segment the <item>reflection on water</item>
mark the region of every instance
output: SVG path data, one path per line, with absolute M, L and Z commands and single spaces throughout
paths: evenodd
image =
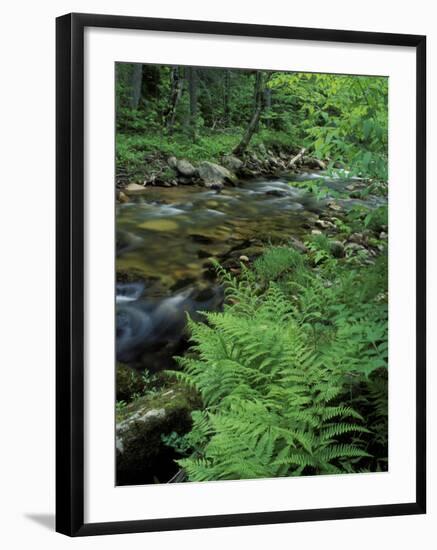
M 311 207 L 304 191 L 290 187 L 284 180 L 270 181 L 254 181 L 218 192 L 191 186 L 181 186 L 174 188 L 151 187 L 144 195 L 134 197 L 130 203 L 117 205 L 117 272 L 134 268 L 145 279 L 159 278 L 162 286 L 169 288 L 182 279 L 199 279 L 205 269 L 205 259 L 222 255 L 239 243 L 253 239 L 282 239 L 288 235 L 301 233 L 301 226 L 308 214 L 303 209 Z

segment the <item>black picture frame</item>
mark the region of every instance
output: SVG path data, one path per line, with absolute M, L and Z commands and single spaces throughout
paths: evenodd
M 426 379 L 425 375 L 426 345 L 426 234 L 425 182 L 426 174 L 426 36 L 227 23 L 73 13 L 56 18 L 56 116 L 57 242 L 56 337 L 57 341 L 56 366 L 56 531 L 71 536 L 78 536 L 249 525 L 417 514 L 426 512 Z M 97 27 L 252 37 L 274 38 L 400 46 L 415 48 L 417 61 L 416 88 L 416 164 L 417 230 L 416 253 L 416 327 L 416 500 L 406 503 L 318 509 L 155 519 L 100 523 L 84 523 L 84 278 L 84 27 Z

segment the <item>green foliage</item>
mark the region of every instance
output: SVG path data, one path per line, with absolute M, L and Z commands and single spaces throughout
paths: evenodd
M 158 131 L 151 133 L 142 131 L 138 133 L 128 133 L 118 132 L 116 136 L 116 162 L 119 169 L 123 168 L 135 177 L 142 178 L 150 165 L 150 158 L 166 159 L 171 156 L 188 159 L 192 164 L 207 160 L 220 163 L 223 156 L 230 153 L 239 141 L 239 131 L 215 133 L 211 135 L 205 132 L 194 143 L 186 139 L 184 134 L 177 134 L 170 137 Z M 261 144 L 268 148 L 280 149 L 285 148 L 291 149 L 294 145 L 289 135 L 265 130 L 253 138 L 251 146 L 255 149 Z
M 387 257 L 374 258 L 365 247 L 349 242 L 343 251 L 343 242 L 334 243 L 325 235 L 312 235 L 306 242 L 306 258 L 289 246 L 271 247 L 248 268 L 242 265 L 238 278 L 217 266 L 226 291 L 226 305 L 222 313 L 205 313 L 206 323 L 189 320 L 192 342 L 191 354 L 179 359 L 181 370 L 172 374 L 201 393 L 204 407 L 192 413 L 193 429 L 186 435 L 171 433 L 162 439 L 183 457 L 180 461 L 190 480 L 231 479 L 368 471 L 387 468 Z M 241 157 L 257 158 L 268 167 L 272 151 L 286 163 L 298 147 L 306 147 L 308 154 L 327 162 L 328 171 L 371 178 L 367 185 L 354 192 L 356 198 L 387 194 L 388 79 L 377 77 L 141 65 L 140 80 L 133 64 L 116 64 L 116 170 L 124 179 L 141 181 L 149 175 L 168 182 L 176 176 L 166 162 L 171 155 L 197 163 L 204 160 L 220 162 L 223 156 L 233 150 L 251 127 L 253 131 Z M 339 240 L 360 232 L 376 250 L 385 246 L 378 233 L 387 231 L 387 206 L 372 210 L 356 204 L 345 217 L 333 219 Z M 343 196 L 319 180 L 289 183 L 301 188 L 317 200 Z M 145 374 L 131 398 L 156 391 L 157 381 Z M 123 410 L 127 401 L 118 400 L 116 407 Z M 333 245 L 340 245 L 341 253 L 335 255 Z
M 352 173 L 387 181 L 388 103 L 388 78 L 300 73 L 274 73 L 269 84 L 272 89 L 283 95 L 294 93 L 297 98 L 295 108 L 295 115 L 305 134 L 305 145 L 313 149 L 315 157 L 332 159 L 331 167 L 337 161 L 341 161 Z
M 273 279 L 274 280 L 278 279 L 288 272 L 301 270 L 303 266 L 303 258 L 301 254 L 292 248 L 286 247 L 273 247 L 269 249 L 261 256 L 255 260 L 253 267 L 256 276 L 261 282 L 266 283 Z
M 174 68 L 168 66 L 142 65 L 140 99 L 137 105 L 131 104 L 134 93 L 134 65 L 126 63 L 116 63 L 117 166 L 135 177 L 143 175 L 149 161 L 147 157 L 150 152 L 167 156 L 173 155 L 191 160 L 218 160 L 224 154 L 231 152 L 243 136 L 256 108 L 255 93 L 256 71 L 209 68 L 195 68 L 195 82 L 190 81 L 193 71 L 185 67 L 177 67 L 181 88 L 175 105 Z M 329 170 L 340 166 L 353 174 L 387 181 L 388 127 L 388 79 L 381 77 L 372 77 L 261 71 L 265 83 L 260 117 L 250 141 L 250 148 L 255 150 L 261 143 L 268 150 L 289 151 L 304 145 L 314 157 L 328 161 Z
M 159 393 L 159 381 L 157 375 L 151 373 L 146 368 L 141 375 L 141 387 L 140 391 L 137 391 L 132 394 L 131 399 L 134 400 L 144 396 L 150 396 L 150 397 Z
M 377 232 L 387 229 L 388 223 L 388 206 L 382 206 L 378 208 L 370 211 L 365 217 L 364 222 L 365 227 Z
M 314 195 L 317 200 L 321 200 L 327 198 L 328 196 L 334 198 L 341 196 L 341 193 L 327 187 L 324 183 L 322 178 L 318 179 L 314 179 L 301 181 L 290 181 L 289 184 L 290 186 L 299 188 L 304 189 L 310 193 Z
M 123 400 L 117 400 L 116 403 L 116 411 L 122 411 L 126 406 L 127 408 L 127 402 Z
M 172 448 L 181 456 L 186 455 L 191 448 L 192 447 L 190 443 L 187 439 L 186 436 L 173 431 L 169 434 L 162 434 L 161 439 L 163 443 Z
M 238 136 L 231 134 L 222 134 L 214 136 L 204 135 L 194 143 L 187 140 L 185 136 L 181 135 L 169 137 L 155 133 L 128 134 L 118 133 L 116 139 L 116 160 L 117 166 L 140 178 L 144 176 L 151 163 L 150 158 L 166 159 L 171 156 L 179 158 L 184 158 L 194 163 L 199 162 L 206 159 L 219 162 L 221 157 L 232 149 L 238 141 Z
M 157 375 L 150 373 L 147 369 L 140 373 L 140 372 L 133 368 L 121 363 L 117 363 L 116 371 L 117 405 L 120 409 L 133 400 L 148 395 L 152 396 L 157 393 L 160 383 Z
M 331 248 L 329 239 L 323 234 L 318 235 L 312 235 L 310 239 L 306 241 L 306 245 L 312 259 L 315 265 L 316 265 L 327 259 L 331 258 Z
M 360 471 L 376 463 L 369 450 L 378 451 L 377 464 L 382 469 L 387 445 L 373 430 L 382 430 L 387 416 L 383 385 L 375 386 L 376 373 L 387 369 L 386 281 L 386 265 L 383 261 L 359 270 L 339 270 L 339 261 L 331 258 L 316 269 L 311 269 L 296 251 L 282 247 L 273 247 L 256 261 L 252 270 L 244 269 L 239 280 L 221 270 L 227 289 L 227 305 L 223 313 L 206 313 L 207 324 L 188 321 L 195 355 L 178 359 L 183 370 L 173 373 L 177 378 L 196 389 L 202 395 L 204 410 L 193 413 L 193 430 L 183 438 L 184 457 L 179 462 L 193 481 L 236 479 Z M 318 239 L 320 247 L 329 248 L 329 243 Z

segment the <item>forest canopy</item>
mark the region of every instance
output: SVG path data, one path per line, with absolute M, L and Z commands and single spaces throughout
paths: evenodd
M 328 169 L 341 166 L 354 174 L 387 181 L 388 127 L 388 79 L 384 77 L 351 76 L 330 74 L 294 73 L 194 67 L 118 63 L 116 67 L 117 167 L 131 175 L 139 176 L 145 169 L 144 153 L 160 151 L 164 154 L 181 156 L 191 161 L 206 159 L 218 159 L 223 155 L 233 152 L 241 155 L 253 145 L 262 143 L 267 147 L 289 148 L 302 147 L 315 157 L 326 162 Z

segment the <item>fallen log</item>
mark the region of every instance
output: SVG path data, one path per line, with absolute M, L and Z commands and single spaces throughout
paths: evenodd
M 288 164 L 288 168 L 293 168 L 296 164 L 303 156 L 306 150 L 305 148 L 302 148 L 297 155 L 296 155 L 292 158 Z
M 315 164 L 319 166 L 321 170 L 326 170 L 327 167 L 325 162 L 321 160 L 316 158 L 312 158 L 312 160 Z

